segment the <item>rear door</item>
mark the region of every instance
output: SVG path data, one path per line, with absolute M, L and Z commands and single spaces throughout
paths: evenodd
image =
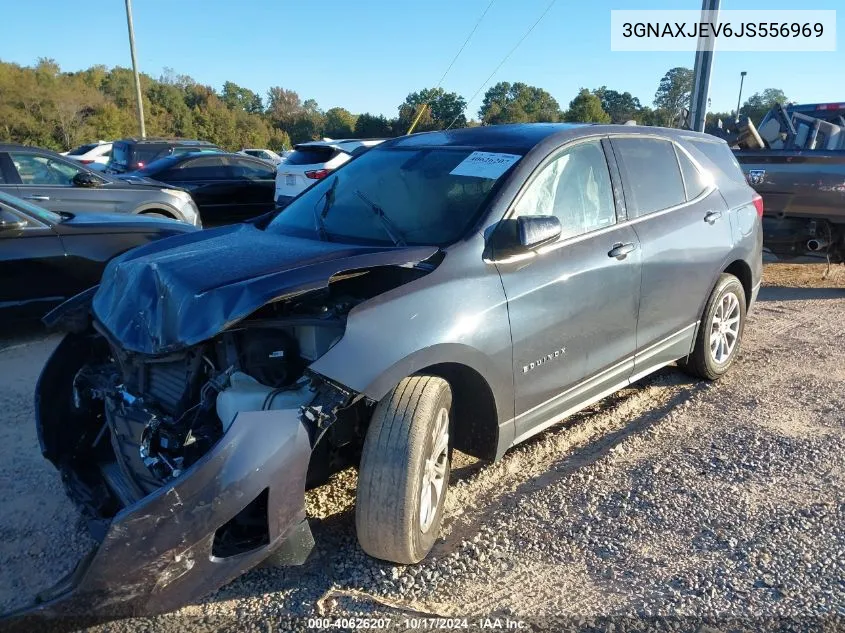
M 622 175 L 627 211 L 642 246 L 642 276 L 637 333 L 637 355 L 635 365 L 635 377 L 689 354 L 703 307 L 732 244 L 731 225 L 725 202 L 712 181 L 684 149 L 667 139 L 645 136 L 612 138 L 612 143 Z
M 0 203 L 0 314 L 8 318 L 40 318 L 49 308 L 73 294 L 76 289 L 68 286 L 65 274 L 66 259 L 61 240 L 49 225 L 6 205 Z M 25 223 L 21 228 L 18 223 Z
M 263 160 L 237 157 L 229 157 L 228 171 L 233 182 L 234 194 L 237 203 L 233 208 L 234 219 L 242 221 L 272 210 L 274 206 L 275 177 L 276 171 L 272 165 Z
M 203 225 L 208 226 L 234 221 L 238 214 L 236 208 L 239 203 L 235 184 L 228 168 L 229 164 L 226 156 L 212 154 L 204 156 L 200 155 L 182 162 L 158 176 L 163 181 L 189 190 L 199 209 Z
M 517 442 L 588 402 L 625 384 L 632 371 L 641 270 L 640 251 L 636 235 L 617 209 L 609 164 L 600 139 L 590 139 L 566 147 L 553 154 L 537 169 L 515 203 L 511 218 L 527 215 L 556 215 L 564 227 L 560 240 L 539 250 L 536 256 L 496 262 L 507 297 L 512 332 Z
M 73 161 L 53 155 L 21 150 L 15 150 L 8 153 L 19 180 L 18 195 L 22 198 L 55 212 L 85 213 L 90 212 L 111 212 L 117 209 L 117 201 L 106 190 L 96 187 L 79 187 L 74 185 L 73 178 L 84 169 Z

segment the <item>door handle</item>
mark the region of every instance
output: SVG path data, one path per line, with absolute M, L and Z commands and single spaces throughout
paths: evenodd
M 616 243 L 613 247 L 608 253 L 608 257 L 616 258 L 621 259 L 625 258 L 629 253 L 633 252 L 636 248 L 635 243 Z
M 722 217 L 722 211 L 708 211 L 704 217 L 704 220 L 709 223 L 712 224 L 717 220 Z
M 49 196 L 33 195 L 31 196 L 27 196 L 26 198 L 27 200 L 40 201 L 47 201 L 50 199 Z

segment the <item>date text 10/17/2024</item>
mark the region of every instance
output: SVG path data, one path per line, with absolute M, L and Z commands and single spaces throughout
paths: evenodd
M 501 617 L 477 618 L 428 618 L 424 617 L 398 618 L 308 618 L 307 629 L 335 629 L 348 630 L 352 629 L 371 630 L 388 630 L 395 626 L 400 630 L 524 630 L 528 628 L 527 623 L 521 620 Z

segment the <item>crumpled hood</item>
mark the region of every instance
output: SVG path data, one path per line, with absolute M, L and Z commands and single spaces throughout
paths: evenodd
M 327 286 L 332 276 L 343 271 L 374 266 L 416 263 L 432 256 L 439 249 L 431 246 L 402 248 L 352 245 L 305 239 L 267 233 L 250 224 L 240 224 L 176 236 L 157 241 L 130 251 L 110 262 L 104 272 L 101 284 L 92 302 L 95 318 L 124 349 L 145 354 L 163 354 L 204 341 L 273 300 Z

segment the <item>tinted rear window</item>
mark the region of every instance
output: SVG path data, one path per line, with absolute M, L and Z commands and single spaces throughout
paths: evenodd
M 745 178 L 740 166 L 732 151 L 726 143 L 721 143 L 702 141 L 688 141 L 691 145 L 700 151 L 713 163 L 731 180 L 739 183 L 746 184 Z
M 74 149 L 70 151 L 67 155 L 71 156 L 75 156 L 82 155 L 90 151 L 99 145 L 95 143 L 96 144 L 91 144 L 83 145 Z
M 286 159 L 286 163 L 292 165 L 307 165 L 324 163 L 330 160 L 341 151 L 331 147 L 311 146 L 297 147 Z
M 625 188 L 625 197 L 629 216 L 638 217 L 685 203 L 686 197 L 682 177 L 673 145 L 669 141 L 649 138 L 618 138 L 612 140 L 615 153 L 621 164 Z
M 112 152 L 111 162 L 125 167 L 129 162 L 129 147 L 125 144 L 117 143 L 113 145 Z

